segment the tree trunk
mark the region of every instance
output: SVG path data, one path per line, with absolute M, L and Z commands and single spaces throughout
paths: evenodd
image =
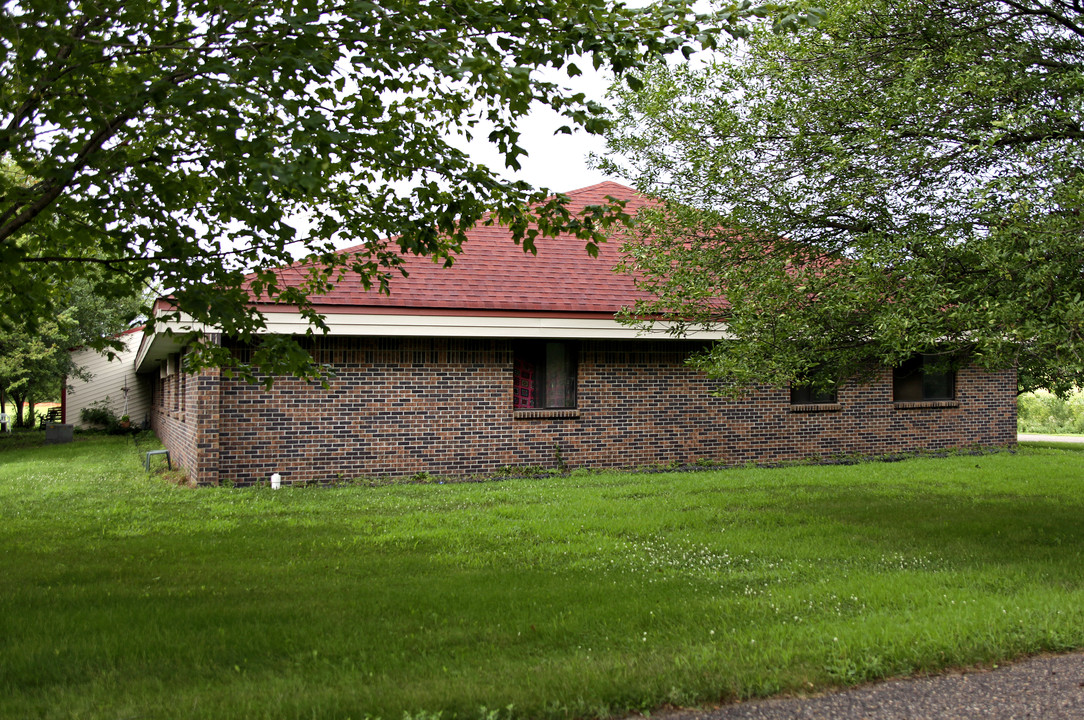
M 18 392 L 13 391 L 11 393 L 11 398 L 15 404 L 15 427 L 24 427 L 23 416 L 23 403 L 25 396 Z

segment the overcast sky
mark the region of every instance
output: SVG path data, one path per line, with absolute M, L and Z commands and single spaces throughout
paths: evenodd
M 608 176 L 588 168 L 587 159 L 591 152 L 601 153 L 606 145 L 601 137 L 591 135 L 581 130 L 572 134 L 553 134 L 560 127 L 571 123 L 548 108 L 537 108 L 518 125 L 522 135 L 522 143 L 529 155 L 520 158 L 522 169 L 516 172 L 504 168 L 503 156 L 483 138 L 468 146 L 472 158 L 509 178 L 526 181 L 537 187 L 546 187 L 557 192 L 566 192 L 608 180 L 627 182 L 622 178 Z M 610 83 L 610 76 L 593 70 L 590 61 L 577 62 L 584 75 L 569 79 L 562 73 L 553 75 L 552 79 L 586 95 L 590 99 L 603 102 Z
M 556 192 L 567 192 L 609 180 L 626 183 L 627 179 L 605 175 L 588 167 L 588 157 L 591 152 L 600 153 L 606 148 L 603 139 L 580 130 L 571 134 L 554 134 L 557 129 L 571 123 L 550 109 L 536 106 L 532 113 L 520 120 L 521 143 L 528 152 L 527 156 L 520 156 L 521 170 L 515 171 L 505 168 L 503 158 L 494 145 L 486 141 L 487 132 L 477 131 L 473 143 L 460 143 L 451 138 L 449 140 L 469 153 L 475 161 L 485 165 L 507 179 L 523 180 L 537 187 L 544 187 Z M 604 102 L 606 93 L 611 83 L 612 74 L 592 70 L 590 60 L 575 63 L 584 71 L 581 76 L 567 78 L 563 71 L 551 71 L 548 78 L 585 95 L 598 102 Z M 289 221 L 305 235 L 309 229 L 308 214 L 299 214 Z M 291 245 L 291 250 L 298 258 L 308 251 L 302 238 Z M 346 247 L 357 243 L 353 238 L 343 238 L 337 245 Z

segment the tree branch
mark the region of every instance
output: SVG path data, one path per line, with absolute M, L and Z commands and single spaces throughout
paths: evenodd
M 1084 28 L 1062 15 L 1050 9 L 1043 7 L 1035 8 L 1024 4 L 1015 0 L 998 0 L 1003 3 L 1015 9 L 1023 15 L 1047 17 L 1068 30 L 1081 37 L 1084 37 Z
M 53 60 L 55 72 L 46 76 L 38 87 L 30 90 L 27 98 L 23 103 L 12 115 L 8 123 L 0 135 L 0 139 L 13 137 L 17 129 L 29 116 L 32 110 L 38 106 L 45 95 L 45 89 L 66 73 L 67 69 L 58 66 L 69 58 L 75 46 L 74 42 L 60 48 Z M 81 41 L 87 30 L 103 25 L 107 21 L 103 15 L 93 19 L 85 19 L 73 26 L 72 39 Z M 0 155 L 6 154 L 10 147 L 10 142 L 0 142 Z
M 53 203 L 70 184 L 71 180 L 90 164 L 93 155 L 129 121 L 135 118 L 140 110 L 144 108 L 162 85 L 169 84 L 178 85 L 198 75 L 193 69 L 177 72 L 155 84 L 143 95 L 147 99 L 138 107 L 117 116 L 88 139 L 61 179 L 55 176 L 36 185 L 34 189 L 42 194 L 19 213 L 19 206 L 15 205 L 0 216 L 0 242 L 4 242 L 29 223 Z

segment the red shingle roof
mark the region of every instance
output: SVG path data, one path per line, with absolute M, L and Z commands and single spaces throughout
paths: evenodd
M 453 266 L 446 268 L 427 257 L 407 256 L 404 264 L 410 275 L 405 278 L 396 273 L 390 279 L 390 295 L 364 289 L 347 278 L 326 295 L 313 299 L 323 311 L 403 310 L 413 312 L 457 310 L 612 314 L 641 296 L 630 276 L 612 271 L 620 259 L 621 238 L 617 237 L 600 245 L 598 257 L 593 259 L 585 250 L 585 241 L 571 236 L 536 239 L 537 255 L 526 253 L 512 241 L 508 228 L 477 226 L 471 230 Z M 626 212 L 633 215 L 650 202 L 634 190 L 614 182 L 602 183 L 566 193 L 571 199 L 569 209 L 576 216 L 585 206 L 605 204 L 607 196 L 627 201 Z

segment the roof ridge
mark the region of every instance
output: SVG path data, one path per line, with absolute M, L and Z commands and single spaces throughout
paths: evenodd
M 629 186 L 610 180 L 604 180 L 594 184 L 568 191 L 554 193 L 547 197 L 551 199 L 558 195 L 573 196 L 595 190 L 603 186 L 614 186 L 623 190 L 627 190 L 642 196 L 638 190 Z M 280 271 L 293 269 L 299 271 L 308 264 L 303 260 L 296 260 L 275 270 Z M 359 243 L 335 250 L 335 254 L 348 254 L 366 246 L 369 243 Z M 475 227 L 485 224 L 486 219 L 492 215 L 488 212 L 476 222 Z M 399 235 L 393 235 L 385 239 L 389 241 L 393 240 Z M 256 273 L 248 273 L 245 278 L 250 277 Z
M 466 231 L 461 253 L 455 256 L 455 264 L 452 269 L 438 268 L 430 256 L 402 255 L 402 269 L 409 270 L 410 279 L 393 277 L 394 292 L 389 297 L 361 287 L 357 282 L 336 282 L 328 293 L 312 299 L 316 305 L 354 305 L 358 307 L 401 308 L 418 312 L 425 308 L 473 308 L 524 311 L 553 311 L 588 306 L 608 314 L 617 311 L 642 295 L 631 277 L 610 272 L 620 261 L 620 243 L 600 245 L 598 258 L 590 257 L 573 233 L 563 232 L 539 241 L 540 252 L 537 258 L 510 241 L 510 229 L 502 223 L 487 223 L 492 216 L 488 213 Z M 577 215 L 586 206 L 606 203 L 605 196 L 622 198 L 629 201 L 628 213 L 652 201 L 641 192 L 610 179 L 549 197 L 551 201 L 563 194 L 569 210 Z M 274 270 L 282 287 L 298 285 L 312 268 L 321 266 L 320 257 L 300 259 Z M 333 251 L 341 258 L 369 249 L 363 241 Z M 259 303 L 272 301 L 264 296 L 252 299 Z M 253 274 L 247 275 L 246 283 L 253 281 Z M 385 240 L 394 244 L 396 235 Z
M 634 188 L 612 180 L 605 180 L 594 184 L 580 188 L 560 193 L 569 196 L 575 195 L 598 189 L 603 186 L 615 186 L 622 189 L 631 191 L 639 194 L 639 192 Z

